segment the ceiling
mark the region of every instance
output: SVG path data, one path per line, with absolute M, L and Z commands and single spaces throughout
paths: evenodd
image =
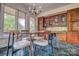
M 32 4 L 35 4 L 38 10 L 39 6 L 43 7 L 42 8 L 42 12 L 43 12 L 55 9 L 56 8 L 62 7 L 63 6 L 71 4 L 69 3 L 24 3 L 24 5 L 26 8 L 27 11 L 29 9 L 27 8 L 34 5 Z
M 57 8 L 67 5 L 72 4 L 70 3 L 6 3 L 6 4 L 11 6 L 15 8 L 22 9 L 20 10 L 24 9 L 22 10 L 26 12 L 27 11 L 28 13 L 28 9 L 31 5 L 32 8 L 33 4 L 35 4 L 38 10 L 39 6 L 43 7 L 42 8 L 42 12 L 43 12 L 55 9 L 56 8 Z

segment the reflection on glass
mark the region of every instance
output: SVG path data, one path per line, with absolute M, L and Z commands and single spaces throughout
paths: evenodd
M 66 16 L 62 15 L 60 21 L 61 19 L 61 24 L 62 26 L 66 26 Z
M 14 30 L 15 28 L 15 16 L 5 13 L 4 16 L 4 31 Z
M 19 18 L 18 21 L 18 29 L 25 29 L 25 19 L 23 18 Z
M 35 32 L 35 19 L 32 17 L 30 17 L 30 32 Z
M 58 22 L 58 17 L 56 15 L 55 20 L 55 22 Z

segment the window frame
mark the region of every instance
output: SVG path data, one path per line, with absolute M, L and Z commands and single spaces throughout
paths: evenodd
M 24 30 L 26 27 L 26 23 L 25 25 L 26 21 L 26 13 L 22 12 L 23 11 L 18 10 L 18 16 L 17 25 L 17 29 L 19 29 L 18 22 L 19 24 L 19 18 L 23 18 L 19 16 L 19 12 L 23 13 L 24 14 L 24 18 L 23 19 L 25 20 L 24 24 L 24 26 L 25 24 L 24 29 L 20 29 L 20 30 Z
M 9 14 L 4 12 L 4 23 L 5 23 L 5 14 L 7 14 L 15 17 L 16 18 L 16 16 Z M 4 32 L 7 32 L 11 30 L 5 30 L 5 24 L 4 24 L 3 29 Z M 15 23 L 16 21 L 16 19 L 14 19 Z M 15 26 L 14 25 L 15 29 L 16 29 L 16 26 Z M 15 24 L 16 25 L 16 22 Z
M 21 12 L 25 14 L 24 20 L 25 19 L 25 28 L 26 28 L 26 12 L 23 11 L 15 8 L 11 6 L 9 6 L 10 5 L 4 4 L 3 8 L 4 8 L 4 10 L 6 9 L 4 8 L 6 6 L 10 7 L 10 8 L 15 9 L 15 15 L 14 16 L 15 16 L 15 30 L 18 30 L 18 18 L 19 18 L 19 12 Z M 6 32 L 4 29 L 4 19 L 3 19 L 3 32 Z M 6 12 L 3 12 L 3 16 Z M 16 13 L 16 12 L 18 12 Z M 9 14 L 9 13 L 8 13 Z M 18 13 L 18 14 L 17 14 Z M 7 32 L 8 32 L 8 31 Z

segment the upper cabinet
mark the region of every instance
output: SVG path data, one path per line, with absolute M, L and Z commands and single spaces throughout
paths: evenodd
M 64 13 L 63 14 L 53 15 L 55 16 L 44 17 L 40 17 L 38 20 L 38 28 L 39 30 L 46 29 L 50 27 L 52 31 L 58 31 L 56 30 L 61 31 L 59 30 L 64 31 L 68 30 L 67 29 L 67 16 L 66 15 L 68 14 Z
M 69 21 L 79 21 L 79 8 L 77 8 L 75 9 L 67 11 L 70 13 L 71 20 Z
M 43 18 L 43 27 L 45 28 L 50 26 L 50 18 Z
M 69 27 L 70 31 L 79 31 L 79 8 L 75 8 L 77 9 L 69 10 L 68 13 L 68 19 Z
M 38 19 L 38 30 L 42 30 L 44 25 L 43 24 L 43 17 L 39 18 Z
M 79 21 L 77 22 L 73 22 L 72 25 L 72 30 L 75 31 L 79 31 Z
M 62 14 L 56 15 L 49 17 L 43 19 L 44 21 L 44 27 L 65 27 L 67 24 L 67 20 L 66 13 Z
M 52 19 L 52 27 L 56 27 L 59 26 L 59 16 L 57 15 L 55 16 L 54 16 L 50 19 Z
M 63 14 L 61 15 L 60 16 L 60 24 L 62 27 L 66 27 L 67 25 L 67 14 Z
M 42 29 L 43 28 L 48 28 L 49 27 L 54 28 L 58 30 L 58 28 L 61 28 L 62 30 L 63 26 L 66 30 L 67 28 L 67 31 L 79 31 L 79 8 L 74 9 L 70 10 L 69 10 L 65 13 L 58 14 L 50 16 L 44 17 L 43 16 L 40 20 L 39 18 L 38 24 L 39 23 L 38 25 L 40 26 L 38 27 Z M 40 22 L 41 22 L 41 23 L 40 24 Z

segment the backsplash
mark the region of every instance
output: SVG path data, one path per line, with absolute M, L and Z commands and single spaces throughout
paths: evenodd
M 67 27 L 50 27 L 46 28 L 46 30 L 51 31 L 67 31 Z

